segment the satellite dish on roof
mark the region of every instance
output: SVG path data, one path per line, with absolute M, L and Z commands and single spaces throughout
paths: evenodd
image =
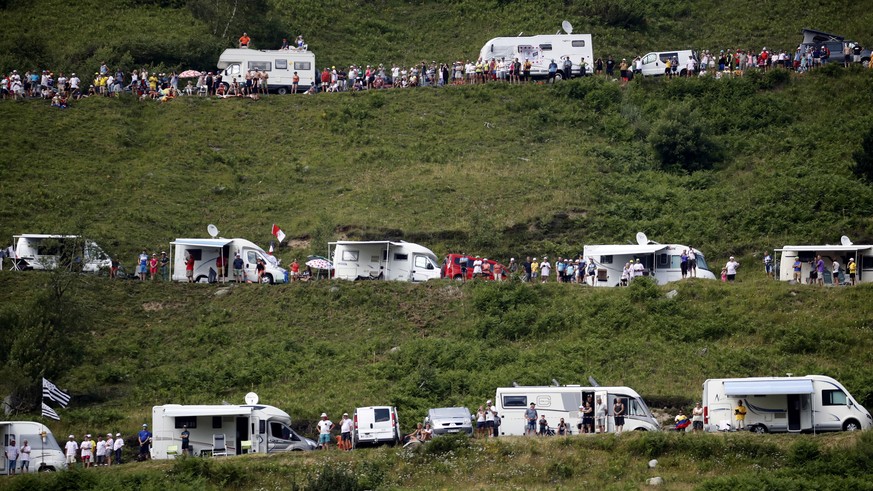
M 245 401 L 247 405 L 255 405 L 259 402 L 259 398 L 257 394 L 253 392 L 250 392 L 245 395 Z
M 212 238 L 216 238 L 219 234 L 219 230 L 217 228 L 214 224 L 210 224 L 207 226 L 207 230 L 209 234 Z
M 843 235 L 840 240 L 842 245 L 845 246 L 850 246 L 854 244 L 852 242 L 847 235 Z
M 572 34 L 573 28 L 570 22 L 566 20 L 565 19 L 562 23 L 562 29 L 568 34 Z
M 638 232 L 636 235 L 636 239 L 639 245 L 647 245 L 648 243 L 648 239 L 646 235 L 642 232 Z

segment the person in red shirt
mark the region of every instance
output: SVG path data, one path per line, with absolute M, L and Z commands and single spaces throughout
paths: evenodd
M 494 280 L 498 281 L 502 281 L 503 268 L 502 264 L 498 263 L 495 263 L 493 268 Z
M 193 275 L 195 259 L 194 259 L 193 255 L 189 254 L 186 258 L 186 276 L 189 283 L 193 283 L 194 281 Z
M 158 267 L 158 259 L 155 253 L 152 253 L 149 263 L 150 279 L 154 280 L 157 273 Z
M 321 90 L 322 92 L 326 92 L 329 85 L 331 79 L 331 75 L 329 70 L 326 67 L 321 74 Z
M 248 48 L 251 38 L 244 32 L 242 36 L 239 39 L 239 47 L 242 48 Z
M 216 260 L 216 265 L 217 271 L 218 281 L 221 282 L 225 276 L 225 267 L 223 255 L 220 253 Z
M 296 281 L 299 276 L 299 264 L 296 258 L 295 258 L 291 265 L 292 279 L 292 281 Z

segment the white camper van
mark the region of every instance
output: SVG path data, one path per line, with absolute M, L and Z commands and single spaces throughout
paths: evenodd
M 696 52 L 692 50 L 675 50 L 673 51 L 649 52 L 641 58 L 642 64 L 641 73 L 645 76 L 664 76 L 666 61 L 674 59 L 678 61 L 677 69 L 672 72 L 681 76 L 686 76 L 689 59 L 695 60 L 695 66 L 699 66 L 699 60 Z
M 838 382 L 832 378 L 820 375 L 808 375 L 803 377 L 767 377 L 716 379 L 706 380 L 703 385 L 704 422 L 708 430 L 713 431 L 728 424 L 735 425 L 734 411 L 738 401 L 742 401 L 746 407 L 745 425 L 747 430 L 759 433 L 774 432 L 795 432 L 850 431 L 870 428 L 873 424 L 873 418 L 865 408 L 857 403 L 849 392 Z
M 316 71 L 314 54 L 307 50 L 265 50 L 243 49 L 226 49 L 220 56 L 217 66 L 222 75 L 222 83 L 230 84 L 234 78 L 244 83 L 246 72 L 253 70 L 264 71 L 268 73 L 268 86 L 270 91 L 283 95 L 292 91 L 293 78 L 295 73 L 299 76 L 298 91 L 305 91 L 315 83 Z
M 0 439 L 4 449 L 9 445 L 12 439 L 16 440 L 16 445 L 20 448 L 26 439 L 31 448 L 29 472 L 61 471 L 67 468 L 65 455 L 52 433 L 46 426 L 38 422 L 22 421 L 6 421 L 0 423 Z M 5 453 L 0 455 L 2 459 L 2 468 L 0 468 L 0 474 L 8 474 L 9 468 Z M 20 470 L 20 459 L 17 465 Z
M 848 263 L 850 258 L 856 263 L 856 283 L 873 282 L 873 245 L 854 245 L 847 237 L 843 237 L 840 245 L 787 245 L 780 249 L 776 249 L 776 253 L 781 254 L 778 276 L 780 281 L 792 281 L 794 277 L 793 265 L 798 257 L 801 262 L 801 281 L 805 282 L 809 277 L 809 273 L 815 268 L 814 259 L 820 255 L 825 263 L 824 283 L 832 283 L 832 265 L 835 260 L 839 263 L 844 276 L 839 283 L 849 282 Z
M 336 278 L 348 280 L 388 280 L 420 282 L 440 278 L 440 270 L 435 253 L 426 247 L 413 243 L 401 241 L 341 241 L 329 243 L 329 256 L 333 261 Z
M 637 234 L 637 245 L 626 244 L 606 245 L 585 245 L 583 251 L 585 259 L 593 258 L 597 267 L 596 286 L 620 286 L 622 270 L 625 264 L 639 259 L 644 267 L 644 275 L 653 277 L 658 284 L 681 280 L 681 255 L 683 251 L 693 250 L 696 258 L 697 266 L 696 278 L 711 279 L 716 278 L 708 266 L 704 255 L 701 251 L 688 246 L 677 244 L 660 244 L 650 240 L 641 232 Z
M 355 409 L 353 420 L 353 447 L 357 448 L 362 445 L 374 445 L 382 443 L 397 444 L 401 441 L 402 437 L 396 408 L 392 406 L 372 406 L 368 407 L 360 407 Z
M 526 60 L 531 60 L 531 78 L 546 78 L 548 74 L 548 68 L 552 60 L 559 66 L 555 79 L 570 78 L 571 74 L 564 72 L 563 61 L 564 57 L 569 56 L 572 63 L 572 75 L 580 75 L 581 60 L 585 58 L 588 74 L 593 73 L 593 47 L 591 34 L 572 34 L 572 27 L 565 21 L 563 25 L 566 34 L 502 37 L 494 38 L 485 43 L 480 52 L 479 58 L 484 62 L 488 62 L 493 59 L 511 62 L 517 58 L 524 66 Z
M 21 270 L 51 270 L 61 266 L 69 268 L 77 268 L 80 264 L 82 272 L 97 272 L 101 269 L 111 267 L 111 258 L 93 241 L 74 235 L 32 234 L 13 235 L 13 268 Z
M 617 398 L 622 400 L 626 410 L 624 430 L 659 431 L 660 427 L 644 401 L 638 393 L 629 387 L 586 387 L 575 385 L 565 386 L 526 386 L 497 388 L 495 399 L 495 408 L 502 419 L 499 429 L 501 435 L 524 435 L 526 426 L 525 412 L 533 402 L 539 417 L 545 415 L 550 428 L 556 428 L 562 417 L 568 424 L 573 432 L 577 431 L 577 426 L 581 421 L 578 407 L 591 397 L 593 409 L 598 398 L 607 404 L 606 432 L 614 432 L 613 406 Z
M 239 455 L 245 453 L 270 453 L 313 450 L 319 447 L 315 441 L 301 436 L 290 428 L 291 418 L 287 413 L 275 407 L 258 403 L 257 394 L 248 393 L 245 405 L 185 405 L 171 404 L 153 407 L 153 430 L 152 459 L 170 459 L 182 454 L 181 432 L 187 426 L 192 455 Z
M 262 281 L 266 283 L 288 283 L 288 273 L 286 269 L 279 267 L 278 260 L 250 241 L 241 238 L 227 239 L 223 238 L 197 239 L 178 238 L 171 243 L 171 252 L 175 257 L 171 257 L 172 271 L 172 279 L 176 281 L 187 281 L 185 259 L 190 256 L 194 258 L 194 272 L 193 276 L 195 282 L 216 282 L 219 274 L 215 263 L 220 254 L 223 258 L 226 268 L 228 282 L 233 280 L 233 263 L 237 253 L 243 259 L 245 280 L 257 282 L 257 262 L 259 258 L 265 262 L 265 273 Z

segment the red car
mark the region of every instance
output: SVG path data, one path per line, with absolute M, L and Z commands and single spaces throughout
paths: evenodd
M 466 279 L 473 279 L 474 266 L 474 262 L 477 258 L 473 256 L 457 254 L 448 254 L 444 260 L 441 269 L 441 277 L 459 280 L 463 279 L 464 275 L 462 271 L 461 258 L 467 257 L 466 274 Z M 493 280 L 494 276 L 495 266 L 500 265 L 497 269 L 501 271 L 501 278 L 505 280 L 507 277 L 507 268 L 496 261 L 482 258 L 483 264 L 483 274 L 482 279 Z M 489 266 L 486 271 L 485 263 Z

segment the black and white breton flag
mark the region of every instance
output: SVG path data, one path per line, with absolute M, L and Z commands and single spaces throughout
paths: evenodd
M 60 404 L 61 406 L 66 408 L 70 400 L 70 396 L 56 387 L 53 383 L 43 377 L 43 398 L 47 398 Z
M 42 402 L 42 416 L 50 418 L 55 420 L 60 421 L 60 416 L 50 407 L 46 404 Z

